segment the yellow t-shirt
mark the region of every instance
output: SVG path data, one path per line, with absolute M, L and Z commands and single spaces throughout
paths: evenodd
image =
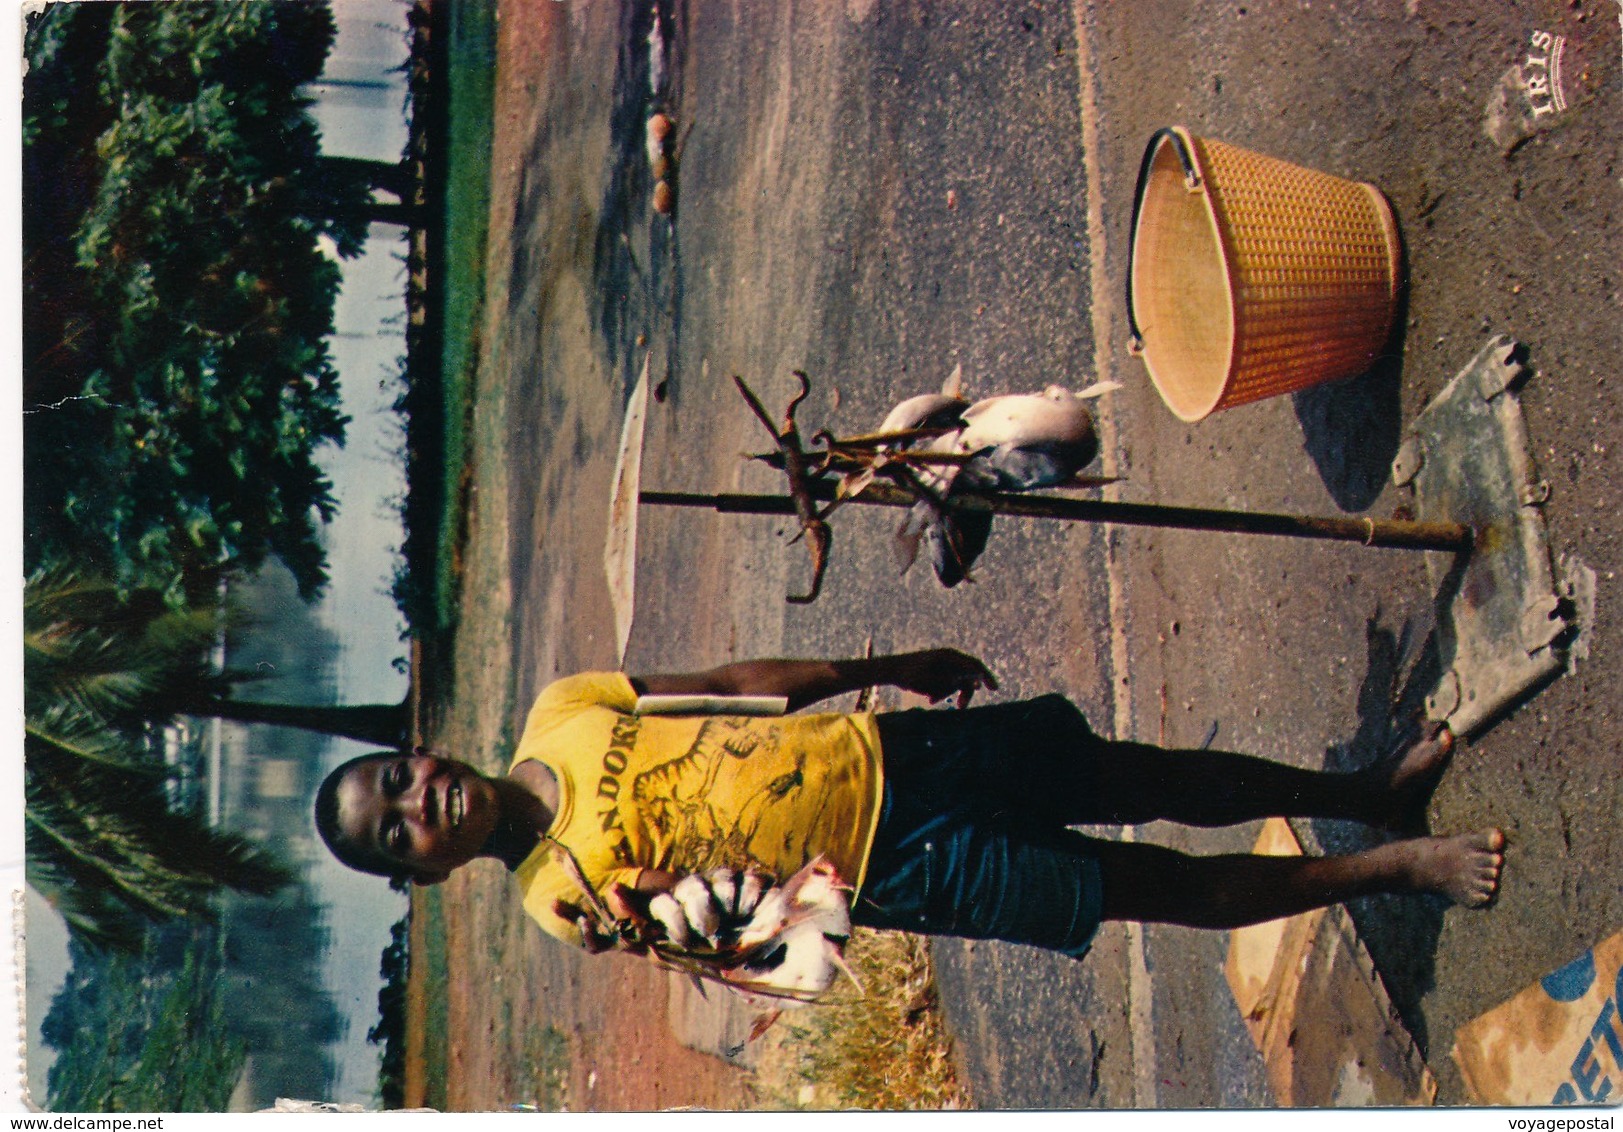
M 634 885 L 644 867 L 683 874 L 725 865 L 737 868 L 752 863 L 782 881 L 818 855 L 825 855 L 849 883 L 861 887 L 880 809 L 882 778 L 877 731 L 872 714 L 819 713 L 770 717 L 634 715 L 636 693 L 623 673 L 587 673 L 559 680 L 543 690 L 530 713 L 512 765 L 538 759 L 554 771 L 559 780 L 559 806 L 549 834 L 568 848 L 600 897 L 618 883 Z M 544 839 L 516 871 L 526 910 L 547 932 L 574 944 L 582 943 L 578 927 L 553 909 L 560 900 L 583 909 L 587 903 L 552 842 Z

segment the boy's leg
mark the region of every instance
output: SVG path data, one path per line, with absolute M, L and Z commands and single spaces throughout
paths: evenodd
M 1349 773 L 1311 771 L 1242 754 L 1204 750 L 1169 750 L 1139 743 L 1103 741 L 1090 772 L 1102 821 L 1132 824 L 1161 819 L 1197 826 L 1221 826 L 1271 816 L 1337 818 L 1388 828 L 1418 828 L 1432 793 L 1452 754 L 1453 736 L 1445 729 L 1414 744 L 1396 763 Z
M 1161 922 L 1203 928 L 1227 929 L 1282 917 L 1375 893 L 1433 893 L 1470 908 L 1489 904 L 1497 890 L 1503 863 L 1504 835 L 1495 828 L 1471 834 L 1395 841 L 1360 853 L 1326 857 L 1264 856 L 1239 854 L 1198 857 L 1143 843 L 1094 841 L 1103 883 L 1103 919 Z
M 1088 838 L 1056 825 L 1039 804 L 1055 795 L 1050 782 L 1041 791 L 1010 784 L 1010 769 L 1033 733 L 1052 738 L 1080 714 L 1058 696 L 966 711 L 908 711 L 878 717 L 885 771 L 884 798 L 864 882 L 851 910 L 853 923 L 869 927 L 1028 944 L 1079 957 L 1087 953 L 1100 921 L 1102 889 L 1099 861 Z
M 1428 801 L 1452 754 L 1452 735 L 1444 729 L 1416 743 L 1399 759 L 1351 774 L 1306 770 L 1252 756 L 1211 750 L 1175 750 L 1099 737 L 1076 706 L 1060 695 L 960 711 L 911 711 L 879 717 L 886 768 L 909 774 L 909 790 L 924 793 L 939 812 L 974 812 L 981 818 L 1062 825 L 1089 823 L 1137 824 L 1160 819 L 1201 826 L 1222 826 L 1269 816 L 1338 818 L 1397 830 L 1421 827 Z

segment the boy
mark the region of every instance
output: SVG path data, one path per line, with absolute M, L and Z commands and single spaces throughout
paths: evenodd
M 1190 856 L 1152 845 L 1089 838 L 1067 825 L 1168 820 L 1213 827 L 1269 816 L 1343 818 L 1397 831 L 1417 828 L 1454 745 L 1446 729 L 1422 740 L 1390 764 L 1345 774 L 1308 771 L 1224 751 L 1174 751 L 1097 737 L 1077 709 L 1059 695 L 960 711 L 796 714 L 769 717 L 635 715 L 638 695 L 782 695 L 790 710 L 881 683 L 965 707 L 976 690 L 998 686 L 982 662 L 954 649 L 840 661 L 764 660 L 730 664 L 706 672 L 631 678 L 619 673 L 586 674 L 557 681 L 542 692 L 528 717 L 509 775 L 497 778 L 433 754 L 365 756 L 338 767 L 317 792 L 317 825 L 335 856 L 354 869 L 432 884 L 479 856 L 496 858 L 516 874 L 527 911 L 552 935 L 597 951 L 616 944 L 589 914 L 594 897 L 634 908 L 689 874 L 752 865 L 784 880 L 820 854 L 856 889 L 851 922 L 872 927 L 1027 943 L 1082 957 L 1102 920 L 1137 920 L 1231 929 L 1376 892 L 1435 893 L 1467 907 L 1485 907 L 1497 892 L 1505 837 L 1497 828 L 1454 837 L 1415 837 L 1336 857 Z

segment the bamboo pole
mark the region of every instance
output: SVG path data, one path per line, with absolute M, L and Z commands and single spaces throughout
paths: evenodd
M 986 508 L 996 514 L 1075 521 L 1295 537 L 1359 543 L 1370 547 L 1451 552 L 1470 551 L 1476 536 L 1469 526 L 1452 522 L 1424 522 L 1353 517 L 1325 517 L 1259 512 L 1248 512 L 1087 499 L 1066 496 L 986 492 L 954 497 L 954 506 Z M 678 492 L 642 491 L 639 498 L 643 504 L 709 508 L 719 512 L 782 515 L 796 515 L 795 501 L 790 496 L 732 493 L 707 494 Z M 912 507 L 915 497 L 900 489 L 875 482 L 844 502 L 874 506 Z M 822 500 L 833 500 L 836 485 L 830 480 L 813 480 L 807 485 L 811 495 Z

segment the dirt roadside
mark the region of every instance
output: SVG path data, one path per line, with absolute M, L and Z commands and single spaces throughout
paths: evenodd
M 509 3 L 500 7 L 487 308 L 476 380 L 473 443 L 476 459 L 451 707 L 432 740 L 493 771 L 500 768 L 536 692 L 558 671 L 613 665 L 612 626 L 600 570 L 606 491 L 620 406 L 588 331 L 592 247 L 586 226 L 601 194 L 608 124 L 590 110 L 594 85 L 564 73 L 611 76 L 620 35 L 608 5 L 572 13 L 562 4 Z M 450 978 L 446 991 L 447 1064 L 415 1066 L 406 1104 L 424 1103 L 423 1073 L 442 1074 L 446 1108 L 458 1111 L 505 1110 L 545 1096 L 539 1041 L 549 1029 L 565 1036 L 570 1053 L 561 1100 L 572 1110 L 641 1110 L 688 1106 L 736 1109 L 742 1102 L 741 1072 L 678 1044 L 666 1024 L 666 976 L 641 963 L 611 956 L 588 960 L 544 937 L 518 906 L 508 876 L 495 866 L 466 870 L 443 887 Z

